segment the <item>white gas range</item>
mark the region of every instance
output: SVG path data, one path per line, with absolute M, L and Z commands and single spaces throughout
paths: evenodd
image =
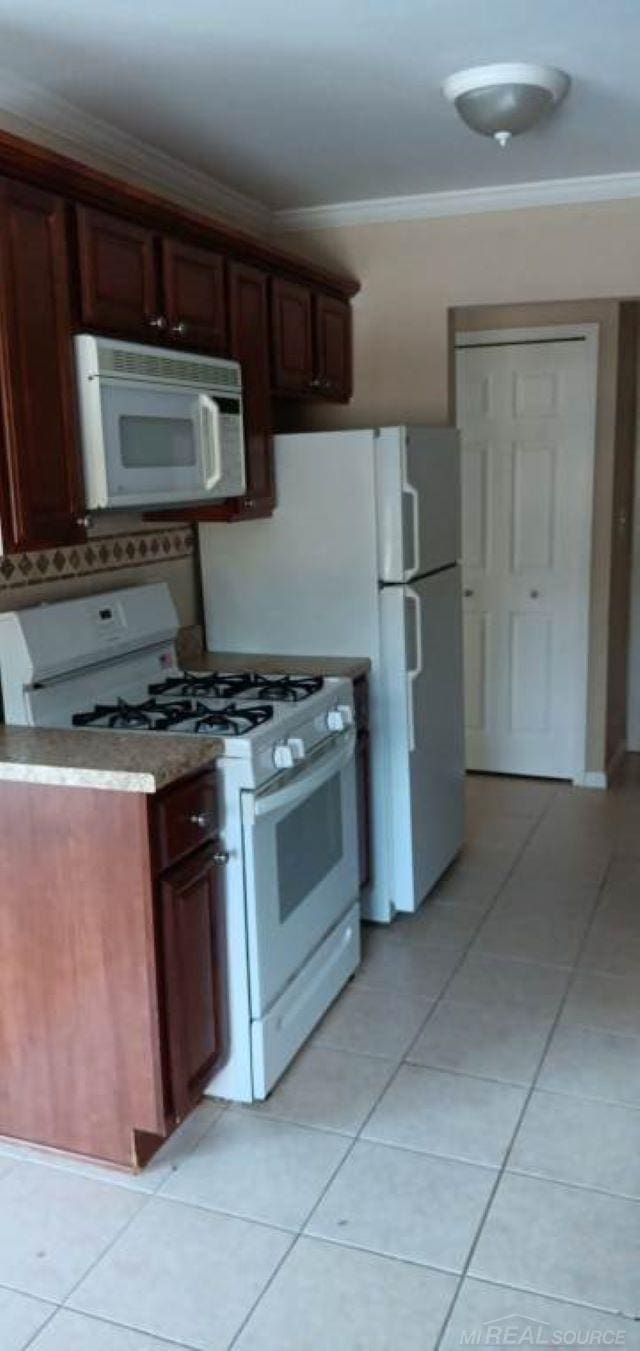
M 162 582 L 0 615 L 0 671 L 6 723 L 48 727 L 85 727 L 138 735 L 192 734 L 222 742 L 224 753 L 216 758 L 225 853 L 224 887 L 230 1055 L 207 1089 L 213 1095 L 243 1101 L 265 1097 L 358 964 L 360 955 L 353 696 L 349 680 L 242 672 L 182 671 L 174 648 L 179 623 L 168 589 Z

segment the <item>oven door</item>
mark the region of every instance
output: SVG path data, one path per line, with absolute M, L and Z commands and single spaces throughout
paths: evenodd
M 358 856 L 354 749 L 356 735 L 350 730 L 329 739 L 296 770 L 268 785 L 263 791 L 242 793 L 243 831 L 252 1018 L 261 1018 L 358 895 Z
M 124 381 L 100 380 L 100 396 L 106 501 L 90 506 L 127 507 L 153 504 L 182 503 L 235 496 L 244 492 L 244 457 L 241 441 L 242 422 L 239 397 L 218 397 L 191 389 L 169 388 Z M 240 445 L 231 435 L 236 421 Z

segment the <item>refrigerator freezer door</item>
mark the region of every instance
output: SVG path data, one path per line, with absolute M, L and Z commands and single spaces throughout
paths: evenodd
M 376 476 L 378 535 L 378 563 L 380 580 L 390 583 L 401 583 L 457 562 L 461 553 L 460 518 L 460 458 L 458 433 L 454 429 L 417 427 L 382 429 L 376 439 Z
M 388 747 L 390 780 L 392 899 L 397 911 L 415 911 L 460 849 L 463 835 L 464 768 L 460 567 L 454 566 L 431 576 L 414 581 L 411 586 L 387 586 L 380 593 L 383 664 L 385 737 Z

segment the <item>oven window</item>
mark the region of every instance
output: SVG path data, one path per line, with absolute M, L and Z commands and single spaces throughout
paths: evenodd
M 195 465 L 196 450 L 193 423 L 188 419 L 122 415 L 119 420 L 120 436 L 120 454 L 123 467 L 133 469 L 180 468 Z
M 277 827 L 277 857 L 280 921 L 284 921 L 309 895 L 340 861 L 343 852 L 341 774 L 336 774 L 282 820 Z

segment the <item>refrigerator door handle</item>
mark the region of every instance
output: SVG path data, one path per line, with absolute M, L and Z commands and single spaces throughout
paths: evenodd
M 420 569 L 420 528 L 419 505 L 419 492 L 412 483 L 405 477 L 405 482 L 402 490 L 411 498 L 412 518 L 412 566 L 404 570 L 404 581 L 408 581 L 417 575 Z
M 409 746 L 410 751 L 415 751 L 416 747 L 415 732 L 415 721 L 413 687 L 415 681 L 421 674 L 423 670 L 423 652 L 421 610 L 421 600 L 419 595 L 411 586 L 405 586 L 405 599 L 412 603 L 414 615 L 415 651 L 415 666 L 407 670 L 407 711 Z

